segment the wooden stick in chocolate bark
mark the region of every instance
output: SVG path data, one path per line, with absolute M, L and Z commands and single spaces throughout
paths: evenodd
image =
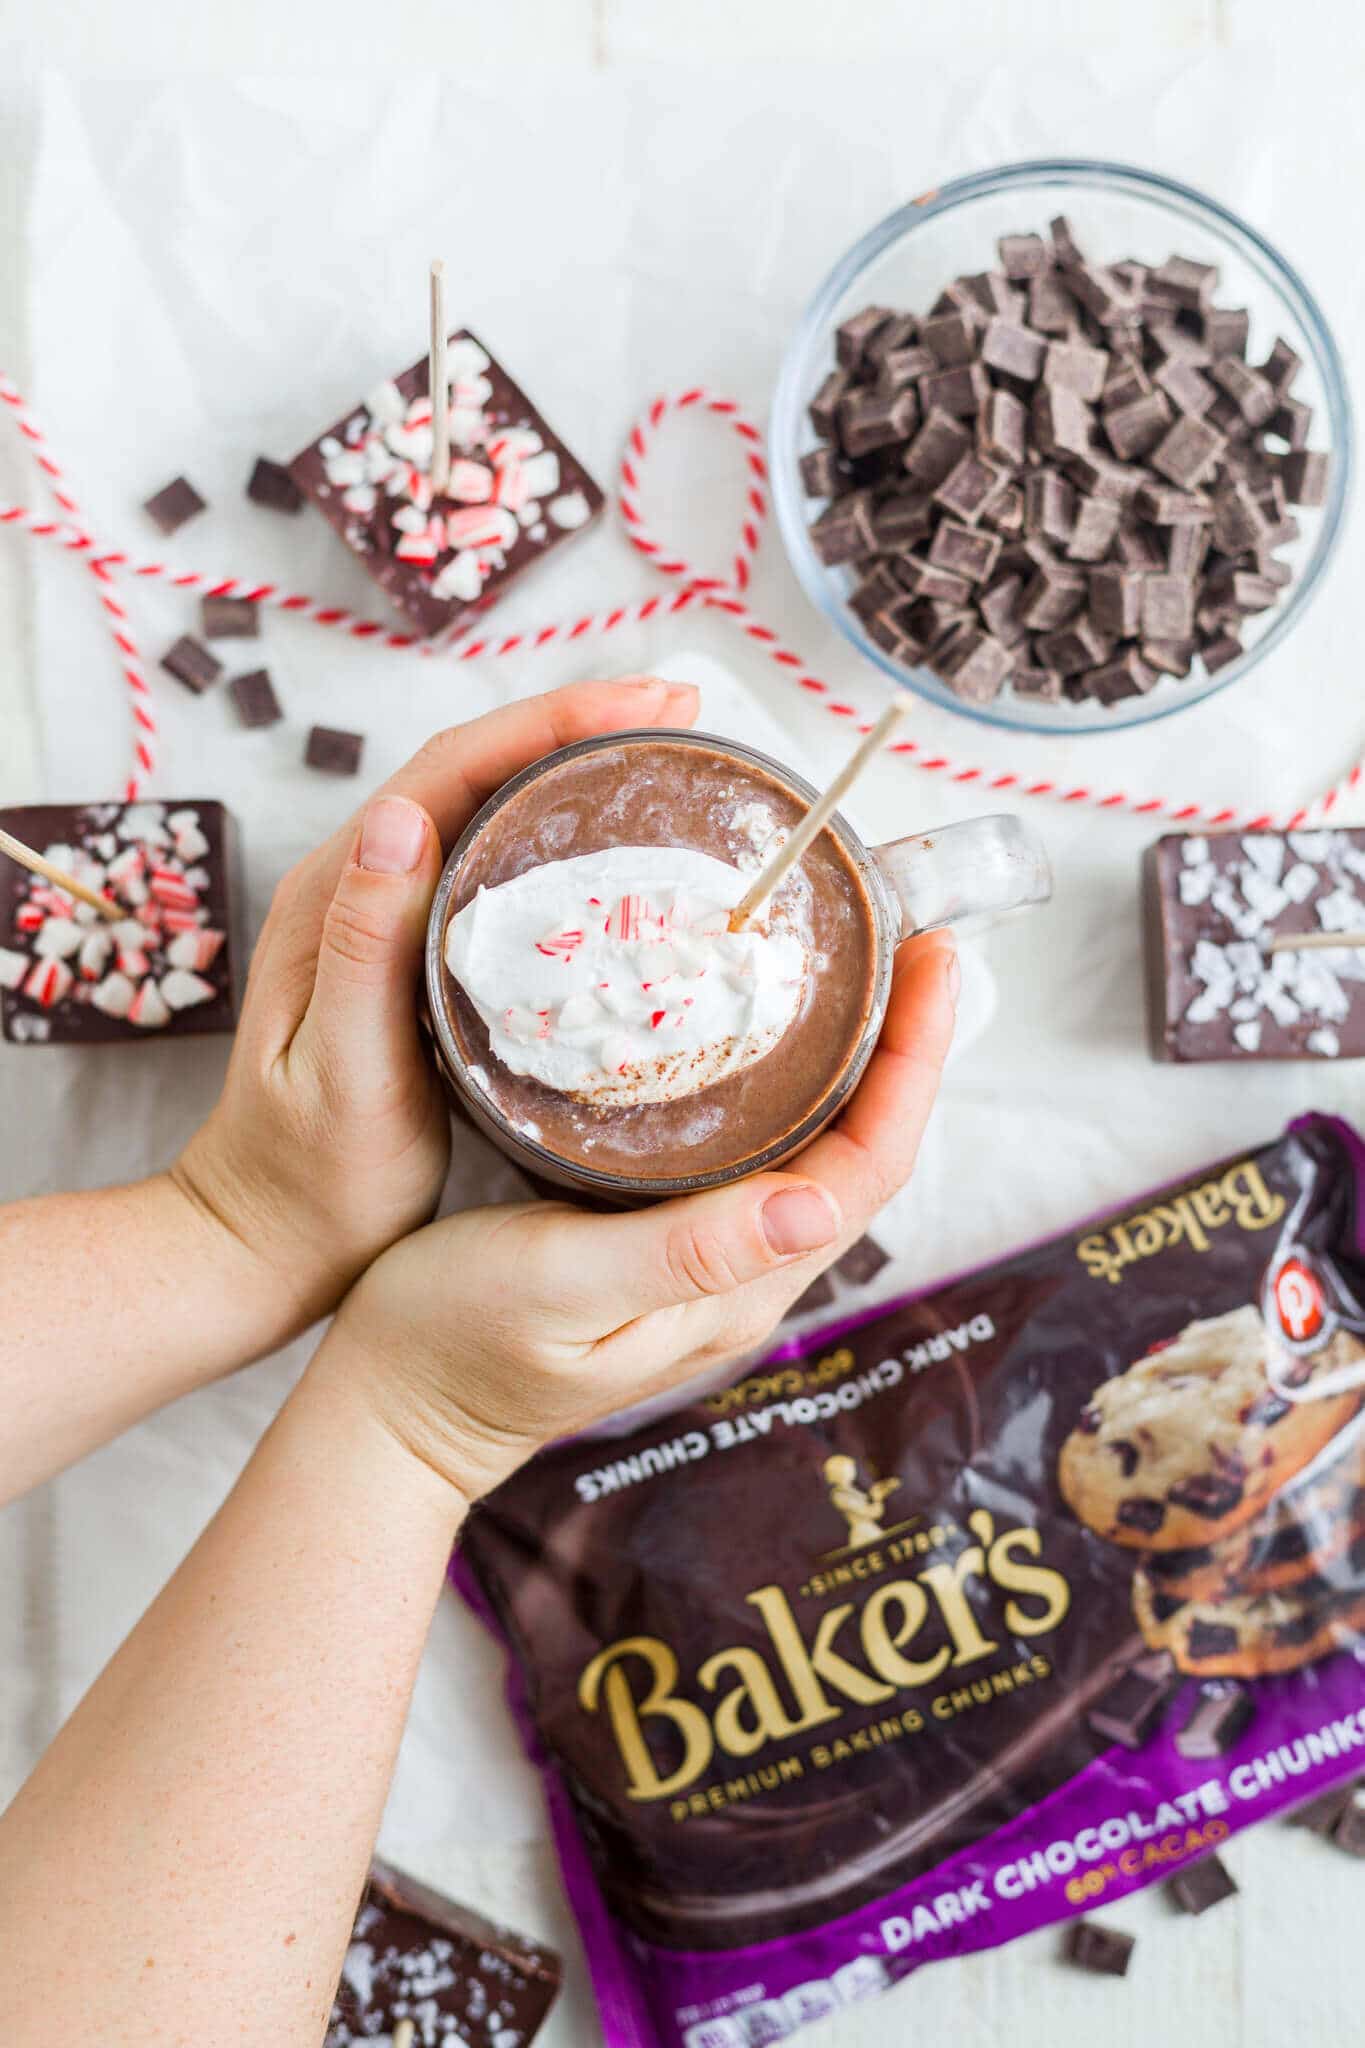
M 900 697 L 889 706 L 826 790 L 731 912 L 728 929 L 739 932 L 799 861 L 824 828 L 844 796 L 871 759 L 883 748 L 907 707 L 905 699 Z
M 107 897 L 102 896 L 4 830 L 0 828 L 0 851 L 22 866 L 93 908 L 112 922 L 121 922 L 131 914 Z
M 392 2048 L 413 2048 L 416 2035 L 415 2023 L 409 2019 L 403 2019 L 398 2022 L 392 2037 Z
M 432 429 L 433 441 L 430 471 L 430 481 L 433 495 L 444 495 L 449 485 L 450 457 L 446 355 L 446 319 L 444 297 L 444 262 L 434 258 L 430 268 L 430 334 L 429 383 L 432 411 Z
M 1269 941 L 1266 950 L 1270 955 L 1303 950 L 1365 949 L 1365 931 L 1346 931 L 1338 932 L 1313 930 L 1308 932 L 1275 934 Z

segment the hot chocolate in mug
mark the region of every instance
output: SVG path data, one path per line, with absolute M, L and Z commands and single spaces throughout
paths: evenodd
M 749 923 L 732 931 L 731 912 L 819 794 L 804 779 L 758 750 L 704 733 L 648 729 L 584 741 L 547 756 L 509 781 L 481 810 L 452 850 L 433 901 L 426 952 L 426 1004 L 440 1066 L 459 1108 L 528 1174 L 596 1200 L 624 1205 L 720 1185 L 790 1160 L 835 1116 L 866 1068 L 887 1010 L 895 946 L 906 936 L 1047 900 L 1052 878 L 1042 842 L 1012 815 L 984 816 L 869 849 L 838 812 Z

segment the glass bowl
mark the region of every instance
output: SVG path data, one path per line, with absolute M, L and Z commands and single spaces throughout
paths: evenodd
M 1128 728 L 1180 711 L 1235 683 L 1288 635 L 1318 589 L 1339 537 L 1348 500 L 1352 462 L 1351 411 L 1340 354 L 1315 299 L 1289 263 L 1256 231 L 1210 197 L 1155 173 L 1104 161 L 1058 159 L 1023 162 L 960 178 L 898 209 L 866 233 L 835 267 L 808 306 L 783 361 L 772 410 L 770 445 L 774 501 L 785 548 L 804 591 L 855 648 L 896 683 L 939 705 L 991 725 L 1066 735 Z M 1098 264 L 1130 257 L 1155 265 L 1176 254 L 1219 265 L 1218 305 L 1246 307 L 1250 315 L 1249 362 L 1262 362 L 1280 334 L 1304 361 L 1293 392 L 1314 407 L 1310 446 L 1331 452 L 1327 501 L 1321 509 L 1294 508 L 1302 534 L 1283 554 L 1295 573 L 1285 602 L 1244 622 L 1244 653 L 1211 676 L 1197 662 L 1188 679 L 1161 678 L 1151 692 L 1107 707 L 1093 702 L 1048 704 L 1015 699 L 1009 686 L 987 706 L 968 704 L 924 667 L 907 668 L 876 645 L 847 604 L 854 580 L 848 567 L 828 568 L 817 557 L 806 529 L 822 502 L 806 498 L 797 464 L 817 442 L 806 409 L 834 361 L 834 329 L 869 302 L 923 313 L 950 279 L 996 265 L 995 242 L 1001 234 L 1042 231 L 1057 213 L 1067 214 L 1082 249 Z

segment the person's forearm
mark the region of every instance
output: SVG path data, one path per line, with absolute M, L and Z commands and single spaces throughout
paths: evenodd
M 271 1350 L 300 1327 L 300 1307 L 266 1259 L 236 1238 L 168 1174 L 137 1183 L 84 1193 L 46 1196 L 0 1208 L 0 1395 L 6 1421 L 0 1433 L 0 1504 L 36 1484 L 166 1402 Z
M 60 1734 L 0 1824 L 0 1953 L 25 1959 L 6 1989 L 6 2043 L 21 2048 L 67 2040 L 225 2048 L 248 2040 L 282 2048 L 318 2048 L 378 1825 L 419 1659 L 463 1507 L 455 1490 L 397 1444 L 350 1389 L 339 1331 L 323 1346 L 215 1520 Z

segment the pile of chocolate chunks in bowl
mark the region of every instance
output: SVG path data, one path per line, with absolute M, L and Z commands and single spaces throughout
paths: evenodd
M 1282 602 L 1293 573 L 1278 551 L 1299 536 L 1293 508 L 1323 505 L 1330 457 L 1308 448 L 1312 408 L 1291 395 L 1301 358 L 1280 338 L 1261 365 L 1248 363 L 1249 313 L 1215 304 L 1218 269 L 1175 255 L 1159 267 L 1089 261 L 1060 216 L 1049 231 L 1001 237 L 998 269 L 952 280 L 923 317 L 870 305 L 837 328 L 837 361 L 809 407 L 818 443 L 800 462 L 807 495 L 827 501 L 809 529 L 819 560 L 857 576 L 848 603 L 875 644 L 908 668 L 927 667 L 968 704 L 987 705 L 1006 688 L 1035 703 L 1093 700 L 1105 705 L 1149 693 L 1162 678 L 1214 673 L 1241 655 L 1246 621 Z

